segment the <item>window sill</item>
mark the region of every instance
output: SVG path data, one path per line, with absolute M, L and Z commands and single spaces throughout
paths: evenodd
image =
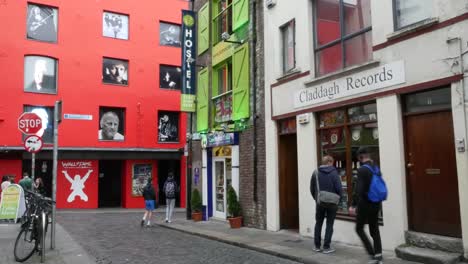
M 282 73 L 284 74 L 276 79 L 279 83 L 280 82 L 294 75 L 301 73 L 301 69 L 297 68 L 294 68 L 289 71 L 284 73 Z
M 336 72 L 330 73 L 316 78 L 312 80 L 308 81 L 304 83 L 306 87 L 314 86 L 315 85 L 322 82 L 348 75 L 355 72 L 361 71 L 366 69 L 371 68 L 380 64 L 380 61 L 373 60 L 362 64 L 351 66 Z
M 232 94 L 232 90 L 228 91 L 222 94 L 215 96 L 210 99 L 214 100 L 217 99 L 229 94 Z
M 393 40 L 418 31 L 432 26 L 440 22 L 438 17 L 433 17 L 435 18 L 429 18 L 421 21 L 402 28 L 388 35 L 387 36 L 387 40 Z

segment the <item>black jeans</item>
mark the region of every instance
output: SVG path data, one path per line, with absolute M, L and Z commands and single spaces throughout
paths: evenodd
M 379 229 L 378 220 L 378 216 L 380 209 L 380 203 L 372 203 L 365 201 L 359 203 L 357 208 L 356 227 L 356 231 L 358 235 L 362 241 L 369 255 L 372 256 L 382 253 L 382 247 L 380 234 Z M 364 226 L 367 222 L 369 225 L 369 232 L 373 240 L 373 247 L 370 241 L 364 230 Z
M 328 206 L 316 205 L 316 218 L 314 238 L 315 246 L 320 249 L 321 243 L 321 236 L 322 226 L 325 218 L 327 219 L 326 224 L 326 229 L 324 243 L 324 248 L 330 248 L 331 239 L 333 234 L 333 229 L 334 221 L 336 217 L 337 209 L 337 205 L 332 205 Z

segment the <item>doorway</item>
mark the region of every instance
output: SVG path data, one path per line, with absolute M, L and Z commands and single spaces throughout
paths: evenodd
M 122 203 L 122 185 L 123 165 L 123 161 L 119 160 L 99 160 L 99 171 L 98 194 L 98 208 L 107 207 L 121 207 Z
M 297 149 L 297 138 L 296 134 L 284 134 L 279 136 L 279 189 L 280 211 L 280 229 L 290 229 L 297 230 L 299 227 L 299 215 L 298 192 L 298 172 Z
M 454 237 L 461 237 L 461 225 L 456 164 L 455 155 L 454 136 L 450 98 L 450 88 L 409 95 L 405 98 L 406 112 L 404 121 L 407 171 L 407 181 L 409 228 L 414 231 L 432 234 Z
M 52 197 L 52 177 L 53 161 L 51 160 L 36 159 L 35 162 L 35 178 L 41 178 L 43 182 L 44 186 L 45 196 L 48 197 Z M 33 160 L 29 159 L 27 160 L 23 160 L 22 164 L 23 172 L 28 172 L 30 177 L 32 177 L 32 161 Z M 20 178 L 21 179 L 22 178 L 22 174 L 21 173 Z
M 214 192 L 213 206 L 214 210 L 213 215 L 214 217 L 222 219 L 226 219 L 227 215 L 227 191 L 228 187 L 232 185 L 232 158 L 217 157 L 213 159 L 213 194 Z
M 180 160 L 159 160 L 158 163 L 158 205 L 166 205 L 166 198 L 163 189 L 164 184 L 168 177 L 168 173 L 173 172 L 175 180 L 179 189 L 181 185 L 180 178 Z M 180 207 L 180 191 L 176 196 L 176 200 L 175 207 Z

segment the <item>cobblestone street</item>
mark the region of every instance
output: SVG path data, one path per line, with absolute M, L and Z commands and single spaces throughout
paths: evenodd
M 58 221 L 70 234 L 99 264 L 138 263 L 185 263 L 247 263 L 257 264 L 266 263 L 290 264 L 297 263 L 291 261 L 245 249 L 167 229 L 154 224 L 148 228 L 140 228 L 142 213 L 94 213 L 83 211 L 85 212 L 59 212 Z M 161 223 L 164 219 L 160 213 L 153 220 Z

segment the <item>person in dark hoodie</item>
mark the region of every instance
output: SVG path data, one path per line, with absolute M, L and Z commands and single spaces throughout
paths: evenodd
M 144 187 L 143 192 L 143 197 L 145 201 L 145 212 L 143 218 L 141 222 L 141 226 L 143 227 L 145 223 L 146 220 L 147 222 L 147 226 L 150 226 L 150 222 L 152 215 L 152 213 L 155 208 L 156 193 L 152 184 L 152 180 L 153 179 L 149 178 L 146 186 Z
M 365 147 L 360 147 L 357 151 L 358 158 L 362 166 L 358 170 L 358 176 L 354 198 L 352 203 L 352 207 L 350 207 L 349 212 L 352 216 L 356 215 L 356 225 L 355 230 L 362 241 L 371 259 L 368 263 L 371 264 L 379 264 L 383 263 L 381 238 L 380 236 L 378 220 L 379 213 L 381 206 L 381 202 L 377 203 L 371 202 L 368 198 L 368 193 L 373 175 L 371 171 L 362 165 L 369 165 L 373 168 L 375 165 L 370 155 L 370 150 Z M 373 246 L 371 243 L 363 228 L 367 222 L 369 226 L 369 232 L 373 240 Z
M 173 211 L 174 209 L 176 197 L 176 193 L 179 190 L 176 182 L 174 179 L 174 175 L 171 171 L 170 173 L 169 171 L 168 178 L 165 182 L 163 188 L 166 198 L 166 217 L 165 222 L 167 223 L 171 223 Z
M 328 254 L 332 253 L 336 250 L 330 246 L 333 232 L 333 227 L 338 207 L 337 205 L 342 195 L 342 187 L 340 178 L 336 169 L 333 165 L 334 161 L 333 157 L 327 155 L 322 158 L 322 164 L 313 174 L 311 179 L 310 190 L 313 197 L 316 202 L 316 220 L 314 238 L 316 252 L 321 252 L 321 236 L 322 226 L 325 218 L 327 219 L 325 237 L 323 247 L 323 253 Z M 323 191 L 338 195 L 336 203 L 326 203 L 319 200 L 318 193 Z M 319 186 L 316 185 L 318 181 Z

